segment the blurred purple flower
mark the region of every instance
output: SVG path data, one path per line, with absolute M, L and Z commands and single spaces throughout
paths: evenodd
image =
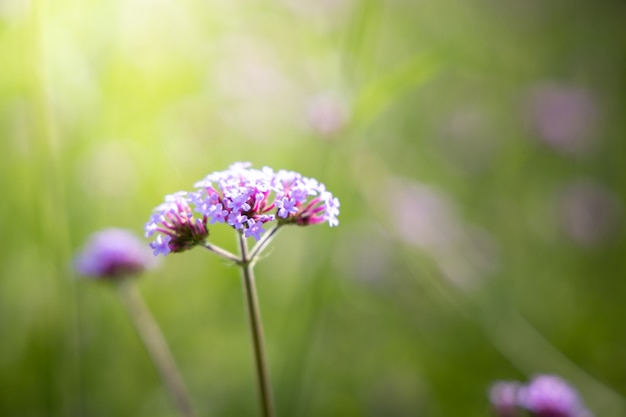
M 154 266 L 154 260 L 149 251 L 138 237 L 128 230 L 112 228 L 94 233 L 83 248 L 77 255 L 74 263 L 76 271 L 80 274 L 97 278 L 114 279 L 138 274 Z
M 583 245 L 591 246 L 605 241 L 615 233 L 620 220 L 621 212 L 621 205 L 617 196 L 604 186 L 589 180 L 580 180 L 571 184 L 562 192 L 560 200 L 560 210 L 564 228 L 567 234 L 575 241 Z
M 304 177 L 299 173 L 282 170 L 275 172 L 267 167 L 260 170 L 252 169 L 249 163 L 236 163 L 224 171 L 214 172 L 195 184 L 196 191 L 191 193 L 180 192 L 166 197 L 166 202 L 158 206 L 145 228 L 147 237 L 157 234 L 156 240 L 150 244 L 156 255 L 183 251 L 203 243 L 209 235 L 207 223 L 225 223 L 237 230 L 242 230 L 245 237 L 254 237 L 257 241 L 265 231 L 263 224 L 274 221 L 280 224 L 294 224 L 302 226 L 327 222 L 331 226 L 338 226 L 339 201 L 316 180 Z M 194 217 L 192 209 L 199 213 L 200 217 Z
M 315 132 L 324 137 L 331 137 L 345 126 L 348 120 L 349 116 L 348 106 L 344 99 L 340 95 L 332 93 L 322 93 L 312 97 L 307 104 L 306 113 L 307 121 L 310 126 Z
M 273 44 L 264 42 L 260 37 L 253 37 L 237 34 L 223 37 L 213 46 L 220 58 L 216 63 L 215 70 L 211 77 L 212 87 L 218 100 L 226 100 L 225 106 L 216 106 L 216 116 L 227 125 L 229 130 L 237 131 L 253 140 L 275 140 L 277 129 L 283 128 L 287 119 L 295 120 L 298 116 L 298 110 L 295 104 L 299 98 L 299 84 L 292 80 Z
M 399 180 L 391 180 L 387 188 L 389 196 L 391 214 L 390 219 L 398 234 L 409 243 L 424 250 L 439 252 L 453 246 L 461 237 L 463 233 L 462 227 L 456 215 L 453 205 L 446 196 L 437 190 L 417 182 L 411 182 Z
M 397 179 L 392 179 L 386 186 L 390 208 L 389 220 L 398 237 L 428 254 L 435 260 L 445 278 L 461 287 L 468 287 L 477 283 L 484 277 L 493 273 L 498 267 L 498 246 L 488 233 L 479 227 L 467 224 L 460 218 L 452 201 L 443 193 L 426 185 Z
M 544 142 L 557 150 L 565 153 L 578 154 L 584 153 L 590 146 L 594 136 L 599 114 L 599 109 L 595 98 L 592 93 L 580 87 L 555 84 L 543 84 L 534 88 L 529 97 L 527 104 L 527 111 L 531 127 Z
M 519 414 L 519 410 L 518 393 L 521 386 L 518 382 L 510 381 L 499 381 L 492 385 L 489 391 L 489 397 L 494 413 L 499 417 L 513 417 Z
M 536 377 L 526 386 L 519 391 L 519 401 L 520 405 L 530 411 L 535 417 L 578 417 L 589 416 L 589 413 L 583 406 L 576 390 L 560 377 L 552 375 L 541 375 Z

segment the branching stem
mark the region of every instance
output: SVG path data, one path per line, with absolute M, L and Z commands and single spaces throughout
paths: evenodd
M 279 223 L 273 228 L 268 232 L 263 235 L 263 236 L 252 249 L 248 258 L 248 262 L 253 262 L 256 258 L 269 243 L 281 227 L 282 225 Z
M 205 242 L 203 246 L 207 249 L 215 253 L 220 256 L 229 260 L 232 261 L 237 264 L 241 264 L 242 260 L 237 256 L 226 250 L 220 247 L 207 242 Z

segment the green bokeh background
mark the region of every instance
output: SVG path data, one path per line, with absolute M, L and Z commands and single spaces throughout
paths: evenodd
M 91 232 L 114 225 L 140 233 L 152 210 L 167 194 L 190 188 L 194 182 L 237 161 L 295 170 L 320 180 L 341 200 L 340 227 L 292 228 L 281 232 L 256 270 L 278 416 L 489 416 L 486 390 L 497 379 L 527 380 L 537 373 L 556 373 L 573 382 L 597 417 L 626 416 L 626 259 L 624 251 L 626 48 L 624 2 L 541 1 L 327 0 L 323 1 L 203 0 L 0 0 L 0 187 L 4 200 L 0 207 L 0 416 L 170 416 L 175 414 L 112 288 L 74 276 L 72 258 Z M 161 259 L 160 267 L 141 278 L 139 288 L 163 328 L 201 416 L 246 416 L 258 413 L 251 348 L 238 270 L 200 249 Z M 583 92 L 593 103 L 587 113 L 564 117 L 582 138 L 570 148 L 546 141 L 533 125 L 533 94 L 543 88 Z M 593 184 L 606 199 L 583 211 L 583 228 L 593 235 L 588 240 L 572 231 L 561 197 L 571 184 Z M 212 241 L 235 252 L 235 234 L 225 226 L 212 228 Z M 311 114 L 331 119 L 332 133 L 322 129 Z M 320 93 L 330 104 L 318 109 Z

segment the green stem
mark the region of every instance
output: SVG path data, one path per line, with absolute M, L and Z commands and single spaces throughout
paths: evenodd
M 132 279 L 122 279 L 119 283 L 118 288 L 121 299 L 137 332 L 161 378 L 170 397 L 182 417 L 193 417 L 194 415 L 189 396 L 169 348 L 157 323 L 145 303 Z
M 267 245 L 282 226 L 279 222 L 273 229 L 272 229 L 267 233 L 265 233 L 261 239 L 256 244 L 251 251 L 248 261 L 252 263 L 255 259 Z
M 228 251 L 218 246 L 205 242 L 202 246 L 220 256 L 229 260 L 232 261 L 237 264 L 241 264 L 241 259 L 235 255 Z
M 252 257 L 248 255 L 248 248 L 246 239 L 240 231 L 239 236 L 241 259 L 242 277 L 243 281 L 253 343 L 257 377 L 263 417 L 274 417 L 275 415 L 270 383 L 267 363 L 265 357 L 263 335 L 260 312 L 253 271 L 253 266 L 251 262 Z

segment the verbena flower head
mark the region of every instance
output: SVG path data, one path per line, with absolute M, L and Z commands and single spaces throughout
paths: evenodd
M 145 227 L 146 237 L 152 236 L 157 233 L 156 239 L 149 245 L 153 250 L 154 255 L 162 254 L 165 255 L 171 252 L 181 252 L 190 249 L 199 244 L 203 243 L 209 234 L 208 228 L 206 226 L 207 220 L 206 216 L 195 217 L 190 206 L 190 197 L 187 192 L 182 191 L 166 196 L 164 203 L 155 208 L 153 215 Z
M 522 406 L 538 417 L 578 417 L 589 416 L 590 414 L 583 406 L 578 394 L 575 389 L 560 377 L 552 375 L 541 375 L 536 377 L 525 387 L 519 392 L 519 401 Z
M 513 417 L 519 415 L 518 393 L 522 384 L 509 381 L 499 381 L 492 385 L 489 391 L 489 398 L 495 415 L 499 417 Z
M 94 233 L 83 248 L 77 255 L 74 262 L 75 268 L 79 274 L 96 278 L 115 279 L 138 274 L 154 265 L 154 260 L 147 249 L 138 237 L 128 230 L 111 228 Z
M 196 183 L 194 192 L 180 192 L 166 197 L 166 202 L 157 207 L 152 217 L 145 227 L 147 238 L 156 234 L 156 238 L 151 244 L 155 255 L 182 251 L 203 243 L 209 235 L 208 225 L 224 223 L 243 233 L 245 237 L 252 237 L 258 241 L 266 230 L 264 225 L 271 222 L 304 226 L 326 222 L 331 226 L 338 226 L 339 201 L 315 179 L 307 178 L 296 172 L 283 170 L 274 172 L 271 168 L 253 169 L 249 163 L 235 163 L 226 170 L 212 173 Z

